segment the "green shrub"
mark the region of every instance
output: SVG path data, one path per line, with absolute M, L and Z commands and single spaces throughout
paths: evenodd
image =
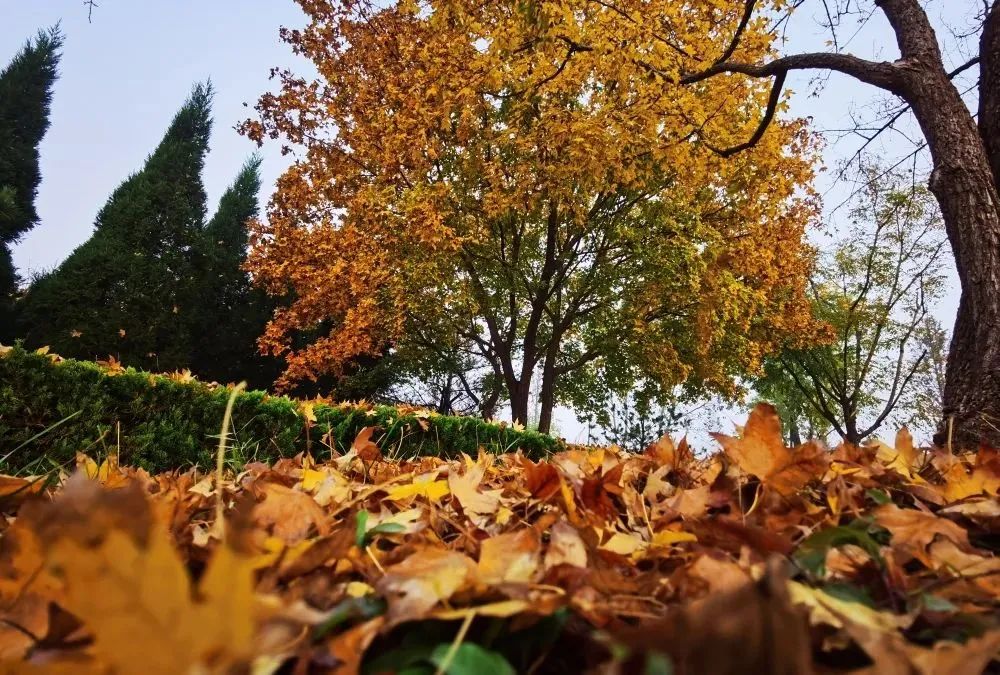
M 121 462 L 155 472 L 195 466 L 211 467 L 230 389 L 131 369 L 109 368 L 90 362 L 63 360 L 16 346 L 0 355 L 0 472 L 44 469 L 71 462 L 78 451 L 100 456 L 116 448 Z M 372 438 L 391 457 L 474 454 L 481 448 L 497 453 L 520 450 L 534 458 L 559 450 L 562 442 L 546 435 L 515 429 L 474 418 L 419 414 L 391 407 L 333 406 L 317 404 L 313 411 L 317 420 L 308 425 L 297 401 L 252 390 L 238 396 L 233 410 L 231 453 L 237 462 L 274 460 L 307 451 L 319 458 L 348 449 L 361 429 L 369 426 L 377 428 Z

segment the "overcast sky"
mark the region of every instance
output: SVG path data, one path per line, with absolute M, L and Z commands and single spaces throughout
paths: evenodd
M 205 175 L 210 211 L 255 146 L 232 129 L 251 112 L 245 106 L 269 88 L 268 73 L 272 66 L 292 66 L 301 72 L 307 67 L 278 39 L 279 26 L 300 27 L 305 18 L 293 0 L 99 0 L 91 23 L 81 0 L 0 0 L 0 62 L 6 62 L 37 30 L 61 23 L 66 42 L 54 95 L 51 127 L 42 145 L 42 181 L 38 205 L 41 222 L 14 250 L 14 260 L 23 276 L 55 266 L 91 234 L 95 216 L 115 187 L 128 175 L 140 168 L 195 82 L 211 79 L 216 89 L 214 112 L 215 125 Z M 815 97 L 815 73 L 789 76 L 788 86 L 794 91 L 791 115 L 812 117 L 817 130 L 846 128 L 851 110 L 861 114 L 882 96 L 877 91 L 846 77 L 833 75 Z M 967 29 L 977 0 L 931 0 L 927 6 L 955 66 L 967 58 L 948 28 Z M 879 13 L 857 34 L 853 23 L 844 26 L 841 37 L 857 55 L 892 60 L 897 54 L 890 31 Z M 839 140 L 831 133 L 824 159 L 828 169 L 818 180 L 829 210 L 850 193 L 849 185 L 831 183 L 838 162 L 855 151 L 856 139 Z M 808 3 L 788 30 L 787 51 L 824 50 L 827 37 L 813 21 L 819 2 Z M 286 164 L 274 145 L 264 145 L 263 201 Z M 892 135 L 874 147 L 881 156 L 892 157 L 908 153 L 913 146 L 902 135 Z M 957 293 L 951 293 L 935 313 L 950 327 L 957 304 Z M 564 413 L 559 419 L 564 429 L 577 436 L 580 426 Z

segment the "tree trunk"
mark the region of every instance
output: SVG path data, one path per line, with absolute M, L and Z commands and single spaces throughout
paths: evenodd
M 525 378 L 515 385 L 508 387 L 509 391 L 512 418 L 513 422 L 526 425 L 529 418 L 530 379 Z
M 986 21 L 980 41 L 980 74 L 978 123 L 980 135 L 984 142 L 996 185 L 1000 188 L 1000 2 L 994 2 Z
M 942 68 L 916 73 L 910 78 L 913 92 L 908 98 L 927 139 L 933 160 L 930 188 L 941 208 L 949 240 L 955 255 L 956 267 L 961 286 L 961 296 L 949 353 L 944 400 L 944 423 L 935 440 L 944 443 L 949 419 L 953 419 L 954 443 L 962 447 L 976 447 L 981 440 L 1000 445 L 1000 283 L 1000 201 L 984 142 L 969 111 Z
M 845 424 L 844 426 L 845 432 L 843 440 L 856 446 L 860 445 L 863 439 L 858 431 L 857 420 L 853 413 L 845 416 Z
M 981 440 L 1000 445 L 1000 294 L 1000 200 L 987 149 L 976 122 L 944 68 L 937 38 L 924 11 L 903 0 L 880 0 L 880 4 L 893 27 L 903 58 L 895 63 L 903 77 L 898 93 L 910 104 L 924 134 L 932 156 L 933 166 L 929 188 L 939 202 L 961 285 L 961 298 L 948 360 L 944 405 L 945 422 L 935 441 L 945 440 L 948 419 L 953 419 L 956 445 L 974 448 Z M 994 6 L 982 41 L 996 41 L 998 9 Z
M 789 445 L 796 447 L 802 444 L 798 421 L 798 416 L 794 416 L 790 419 L 788 432 L 789 440 Z
M 538 427 L 538 431 L 544 433 L 550 433 L 555 401 L 555 369 L 554 360 L 546 359 L 543 369 L 540 396 L 540 409 Z
M 452 405 L 453 385 L 452 377 L 449 373 L 446 377 L 445 382 L 442 388 L 437 409 L 437 412 L 442 415 L 450 415 L 452 411 L 451 403 Z

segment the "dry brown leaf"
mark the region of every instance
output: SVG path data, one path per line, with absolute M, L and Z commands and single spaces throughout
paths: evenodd
M 477 576 L 476 563 L 463 554 L 436 547 L 429 547 L 418 550 L 399 563 L 386 569 L 386 573 L 376 584 L 377 590 L 386 596 L 389 603 L 389 623 L 393 625 L 400 622 L 421 617 L 440 602 L 450 598 L 459 591 L 468 588 L 475 583 Z
M 478 566 L 479 577 L 482 582 L 490 584 L 512 583 L 526 583 L 532 581 L 539 568 L 539 553 L 540 545 L 538 533 L 532 529 L 523 529 L 518 531 L 499 535 L 482 541 Z
M 80 537 L 89 530 L 41 528 L 47 569 L 62 582 L 65 607 L 79 618 L 94 637 L 94 650 L 97 660 L 119 673 L 182 673 L 200 666 L 245 663 L 252 653 L 254 625 L 253 574 L 249 561 L 224 546 L 217 551 L 199 585 L 196 601 L 188 572 L 172 546 L 163 525 L 149 518 L 143 522 L 140 515 L 135 525 L 145 529 L 138 538 L 134 527 L 127 530 L 112 528 L 93 536 Z M 112 492 L 100 492 L 90 497 L 91 515 L 118 506 Z M 56 501 L 48 510 L 58 511 L 63 505 Z M 116 516 L 110 515 L 103 522 L 113 522 Z
M 916 509 L 901 509 L 894 504 L 888 504 L 875 509 L 874 514 L 877 523 L 892 533 L 891 547 L 905 558 L 916 558 L 929 567 L 933 564 L 927 554 L 927 549 L 935 538 L 940 536 L 949 539 L 965 549 L 970 547 L 968 535 L 964 529 L 951 521 Z
M 549 531 L 549 542 L 544 559 L 544 569 L 548 570 L 558 565 L 564 564 L 582 568 L 587 567 L 587 552 L 586 547 L 577 529 L 564 520 L 558 520 Z
M 264 487 L 264 500 L 254 507 L 252 517 L 259 526 L 268 530 L 275 536 L 283 540 L 290 545 L 295 544 L 315 534 L 323 536 L 329 533 L 329 517 L 310 495 L 275 483 L 266 483 Z
M 726 453 L 744 472 L 756 476 L 766 485 L 770 486 L 781 495 L 790 496 L 810 481 L 821 477 L 826 469 L 829 460 L 822 448 L 814 442 L 809 442 L 792 451 L 785 446 L 781 433 L 780 420 L 774 407 L 769 404 L 761 403 L 754 408 L 739 438 L 718 434 L 711 434 L 723 447 Z

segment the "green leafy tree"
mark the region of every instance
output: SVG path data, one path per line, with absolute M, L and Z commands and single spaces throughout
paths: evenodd
M 771 359 L 765 363 L 763 375 L 756 380 L 754 388 L 760 399 L 772 403 L 776 408 L 782 423 L 782 429 L 786 440 L 791 446 L 796 446 L 809 439 L 825 439 L 832 430 L 830 423 L 813 407 L 808 396 L 798 387 L 782 366 L 780 359 Z
M 876 431 L 888 419 L 904 423 L 908 419 L 900 414 L 928 355 L 918 338 L 933 303 L 940 298 L 944 291 L 943 259 L 948 251 L 941 217 L 929 191 L 906 180 L 904 176 L 867 166 L 868 181 L 853 212 L 851 231 L 820 264 L 810 286 L 815 316 L 829 325 L 833 338 L 826 346 L 786 351 L 771 364 L 771 380 L 760 393 L 781 392 L 787 405 L 793 388 L 808 402 L 808 416 L 819 414 L 846 442 L 858 443 Z
M 906 408 L 910 415 L 907 423 L 912 427 L 922 431 L 933 433 L 943 416 L 947 365 L 950 337 L 949 333 L 936 318 L 929 315 L 918 329 L 916 336 L 918 347 L 925 355 L 914 377 L 911 395 L 906 402 Z
M 48 128 L 53 85 L 56 79 L 63 38 L 57 27 L 39 33 L 33 41 L 29 41 L 0 73 L 0 340 L 10 340 L 13 321 L 13 299 L 20 283 L 12 261 L 11 246 L 36 225 L 39 219 L 35 205 L 38 187 L 41 181 L 39 147 Z
M 55 271 L 36 280 L 24 301 L 24 333 L 29 344 L 47 344 L 62 355 L 89 358 L 114 355 L 124 363 L 159 370 L 189 366 L 199 292 L 196 260 L 206 212 L 206 198 L 201 176 L 211 128 L 210 110 L 212 95 L 211 85 L 197 85 L 141 171 L 121 183 L 97 216 L 94 235 L 71 254 Z

